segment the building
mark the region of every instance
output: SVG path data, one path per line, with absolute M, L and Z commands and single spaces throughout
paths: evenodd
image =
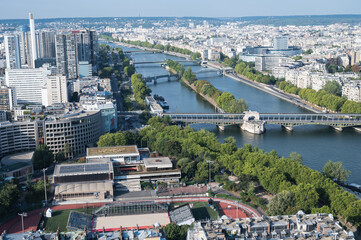
M 101 115 L 100 111 L 82 111 L 71 112 L 60 115 L 53 115 L 55 116 L 48 115 L 43 122 L 44 143 L 49 147 L 49 149 L 55 153 L 64 150 L 65 144 L 69 144 L 72 151 L 69 155 L 85 155 L 87 147 L 92 147 L 98 140 L 101 134 Z
M 6 68 L 9 69 L 17 69 L 21 68 L 21 55 L 20 50 L 19 39 L 17 35 L 8 35 L 4 37 L 4 41 L 6 57 Z
M 67 103 L 68 101 L 68 90 L 66 77 L 61 75 L 49 75 L 51 76 L 47 76 L 46 85 L 43 89 L 42 100 L 42 104 L 45 106 L 53 105 L 57 103 Z
M 103 126 L 102 130 L 102 134 L 104 134 L 108 132 L 114 132 L 117 130 L 118 122 L 117 109 L 116 104 L 110 101 L 104 102 L 106 101 L 98 101 L 94 103 L 91 102 L 89 103 L 86 102 L 81 105 L 87 110 L 100 110 L 102 118 Z
M 92 65 L 87 61 L 79 61 L 79 78 L 87 77 L 91 77 L 92 75 Z
M 57 67 L 60 74 L 64 75 L 69 79 L 77 78 L 78 76 L 78 65 L 77 48 L 75 36 L 74 34 L 56 34 L 55 39 L 56 61 Z
M 37 104 L 42 104 L 42 90 L 47 79 L 47 76 L 51 74 L 50 68 L 45 67 L 34 69 L 6 69 L 5 74 L 5 81 L 7 86 L 10 87 L 15 88 L 16 92 L 17 102 L 19 104 L 30 104 L 28 103 Z
M 273 48 L 276 50 L 287 50 L 288 48 L 288 37 L 284 36 L 278 36 L 274 38 L 274 43 Z
M 88 148 L 87 150 L 87 154 L 86 158 L 88 162 L 94 161 L 95 160 L 104 159 L 104 158 L 108 159 L 116 165 L 123 164 L 139 163 L 140 161 L 140 154 L 136 145 L 132 145 L 130 146 L 123 146 L 92 148 Z
M 55 188 L 55 192 L 54 196 L 55 200 L 60 202 L 67 201 L 81 201 L 92 200 L 98 201 L 107 200 L 113 201 L 113 180 L 114 176 L 112 164 L 108 161 L 103 163 L 95 163 L 73 164 L 60 164 L 56 165 L 54 170 L 53 181 Z
M 42 32 L 36 32 L 36 36 L 37 54 L 37 58 L 51 58 L 55 59 L 56 56 L 55 51 L 55 32 L 44 31 Z
M 255 57 L 255 69 L 258 71 L 272 71 L 274 68 L 286 65 L 290 63 L 290 58 L 284 56 L 268 55 L 261 55 L 263 56 L 259 56 Z
M 15 163 L 10 165 L 2 166 L 0 169 L 0 176 L 3 178 L 12 178 L 10 177 L 19 178 L 26 177 L 32 174 L 33 174 L 33 167 L 31 163 L 19 162 L 20 163 Z
M 12 123 L 6 122 L 0 123 L 0 156 L 3 156 L 7 154 L 19 151 L 34 150 L 38 144 L 39 135 L 38 126 L 38 122 L 35 121 L 31 122 L 16 122 Z
M 17 105 L 17 102 L 15 88 L 5 87 L 7 86 L 1 86 L 0 89 L 0 111 L 10 111 L 14 108 L 13 107 Z
M 34 21 L 34 17 L 32 13 L 29 13 L 29 23 L 30 27 L 31 45 L 31 66 L 35 67 L 35 61 L 37 58 L 37 52 L 36 37 Z

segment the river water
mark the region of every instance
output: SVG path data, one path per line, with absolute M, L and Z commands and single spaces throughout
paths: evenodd
M 239 147 L 245 144 L 251 144 L 267 151 L 276 150 L 280 156 L 288 156 L 292 152 L 297 152 L 302 155 L 304 164 L 312 168 L 320 171 L 324 165 L 328 160 L 337 161 L 342 161 L 346 169 L 350 170 L 351 174 L 348 181 L 354 183 L 361 184 L 361 134 L 352 129 L 346 129 L 342 132 L 337 132 L 332 128 L 325 126 L 304 126 L 294 127 L 293 131 L 289 132 L 277 125 L 265 125 L 266 131 L 263 135 L 255 135 L 242 131 L 236 126 L 228 127 L 223 131 L 219 131 L 216 126 L 211 125 L 197 124 L 194 128 L 204 128 L 215 133 L 218 138 L 222 141 L 229 136 L 234 136 Z M 308 111 L 276 97 L 242 83 L 227 77 L 220 76 L 215 72 L 197 74 L 199 80 L 207 80 L 220 90 L 231 92 L 237 98 L 244 98 L 248 103 L 249 109 L 257 111 L 261 113 L 307 113 Z M 206 113 L 215 112 L 214 107 L 208 103 L 186 86 L 178 81 L 172 81 L 168 82 L 167 79 L 159 79 L 157 84 L 149 83 L 152 93 L 160 95 L 164 97 L 170 106 L 169 112 L 192 113 Z M 162 61 L 167 59 L 180 60 L 185 60 L 178 57 L 163 54 L 133 53 L 132 58 L 136 61 Z M 146 64 L 142 65 L 136 65 L 136 71 L 146 76 L 151 76 L 167 74 L 167 71 L 158 64 Z M 201 66 L 190 66 L 194 72 L 202 70 Z M 132 48 L 121 47 L 125 50 L 137 50 Z

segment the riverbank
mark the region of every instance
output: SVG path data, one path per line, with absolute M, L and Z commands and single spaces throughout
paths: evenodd
M 188 55 L 183 54 L 174 52 L 167 51 L 163 51 L 158 49 L 153 48 L 149 48 L 136 45 L 126 43 L 122 42 L 111 42 L 114 44 L 121 46 L 123 46 L 131 48 L 137 48 L 145 51 L 156 52 L 157 52 L 169 55 L 185 58 L 186 60 L 190 60 L 190 56 Z M 104 41 L 106 41 L 105 39 Z
M 316 109 L 312 104 L 307 102 L 307 101 L 300 99 L 299 97 L 282 91 L 273 86 L 261 83 L 255 82 L 246 78 L 247 77 L 237 74 L 233 74 L 227 73 L 223 75 L 230 78 L 231 78 L 237 81 L 241 82 L 257 89 L 272 95 L 286 101 L 296 105 L 307 110 L 311 111 L 315 113 L 322 113 L 322 110 Z M 222 68 L 218 66 L 208 62 L 207 66 L 218 70 L 222 70 Z
M 213 106 L 214 106 L 216 110 L 220 112 L 224 112 L 224 110 L 218 107 L 217 103 L 213 99 L 208 96 L 201 93 L 198 93 L 195 86 L 191 84 L 183 77 L 182 76 L 181 80 L 196 93 L 203 97 L 203 99 L 204 99 Z M 173 74 L 177 74 L 177 72 L 173 69 L 167 66 L 166 65 L 166 70 L 172 73 Z

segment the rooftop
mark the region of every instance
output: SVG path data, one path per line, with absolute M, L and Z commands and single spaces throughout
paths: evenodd
M 136 145 L 132 145 L 130 146 L 123 146 L 105 147 L 91 148 L 87 148 L 87 156 L 94 156 L 113 155 L 132 154 L 140 154 Z
M 172 163 L 168 157 L 159 157 L 157 158 L 145 158 L 144 160 L 144 164 L 146 168 L 155 168 L 159 169 L 166 168 L 172 168 Z
M 15 170 L 30 166 L 31 166 L 31 163 L 23 162 L 19 162 L 11 165 L 4 166 L 0 168 L 0 172 L 11 172 Z
M 169 212 L 169 217 L 171 221 L 177 224 L 180 224 L 193 218 L 194 219 L 193 215 L 190 208 L 188 204 L 187 204 L 174 209 L 170 211 Z
M 62 184 L 55 186 L 55 195 L 62 194 L 66 194 L 85 193 L 89 193 L 94 192 L 94 193 L 98 192 L 107 191 L 112 191 L 113 188 L 112 181 L 97 181 L 99 182 L 73 183 L 68 183 Z
M 26 152 L 14 154 L 4 157 L 1 159 L 1 163 L 5 165 L 11 165 L 15 163 L 24 162 L 31 162 L 32 158 L 32 157 L 34 153 L 33 151 L 29 152 Z
M 95 163 L 91 163 L 71 164 L 59 164 L 55 166 L 54 173 L 54 177 L 60 176 L 75 175 L 91 174 L 113 172 L 112 163 L 109 162 L 105 163 L 101 163 L 97 162 Z

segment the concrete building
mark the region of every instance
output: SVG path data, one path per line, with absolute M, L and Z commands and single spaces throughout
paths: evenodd
M 87 150 L 87 154 L 86 158 L 88 162 L 96 160 L 101 159 L 107 158 L 108 159 L 116 165 L 122 164 L 139 163 L 140 161 L 140 154 L 138 150 L 137 146 L 133 145 L 131 146 L 123 146 L 92 148 L 88 148 Z
M 6 69 L 5 74 L 5 81 L 7 86 L 10 87 L 15 88 L 16 92 L 17 102 L 19 104 L 33 103 L 34 104 L 42 104 L 42 90 L 46 81 L 47 76 L 51 74 L 51 70 L 46 67 L 35 69 Z
M 68 90 L 66 77 L 61 75 L 49 75 L 51 76 L 47 76 L 46 85 L 43 89 L 42 100 L 42 104 L 45 106 L 53 105 L 57 103 L 67 103 L 68 101 Z
M 274 42 L 273 47 L 275 50 L 287 50 L 289 46 L 288 45 L 288 37 L 284 36 L 278 36 L 274 38 Z
M 78 66 L 77 47 L 76 43 L 75 36 L 74 34 L 56 34 L 55 38 L 56 60 L 57 67 L 60 74 L 64 75 L 69 79 L 77 78 L 78 76 Z
M 68 113 L 61 115 L 49 116 L 44 120 L 43 124 L 44 142 L 49 148 L 49 149 L 55 153 L 64 150 L 65 145 L 67 142 L 72 150 L 71 156 L 75 154 L 78 155 L 85 155 L 87 147 L 92 147 L 97 141 L 101 134 L 101 116 L 100 111 L 80 111 L 72 113 Z
M 21 55 L 20 50 L 19 39 L 17 35 L 8 35 L 4 37 L 4 41 L 6 57 L 6 68 L 9 69 L 17 69 L 21 68 Z
M 56 56 L 55 51 L 55 32 L 43 31 L 41 32 L 36 32 L 36 36 L 37 54 L 37 58 L 51 58 L 55 59 Z
M 59 164 L 55 166 L 53 181 L 55 188 L 55 192 L 54 197 L 57 202 L 71 201 L 102 201 L 108 199 L 113 202 L 113 178 L 114 176 L 112 164 L 109 162 L 105 163 L 96 163 L 74 164 Z
M 15 88 L 5 87 L 7 86 L 1 86 L 0 89 L 0 111 L 10 111 L 14 108 L 13 107 L 17 105 L 17 100 L 16 95 Z
M 103 123 L 102 134 L 104 134 L 108 132 L 114 132 L 117 130 L 118 122 L 117 109 L 116 104 L 110 101 L 99 101 L 95 102 L 86 102 L 82 103 L 83 108 L 87 110 L 99 110 L 101 113 L 102 121 Z
M 32 122 L 16 122 L 12 123 L 6 122 L 0 123 L 0 156 L 4 156 L 6 154 L 12 153 L 17 151 L 34 150 L 38 144 L 39 134 L 38 126 L 38 122 L 34 121 Z
M 37 58 L 37 52 L 36 37 L 34 21 L 34 17 L 32 13 L 29 13 L 29 23 L 30 27 L 31 45 L 31 66 L 35 67 L 35 61 Z
M 291 60 L 290 59 L 290 58 L 284 56 L 266 55 L 261 55 L 263 56 L 259 56 L 255 57 L 255 69 L 258 71 L 272 71 L 274 68 L 283 66 L 289 64 Z

